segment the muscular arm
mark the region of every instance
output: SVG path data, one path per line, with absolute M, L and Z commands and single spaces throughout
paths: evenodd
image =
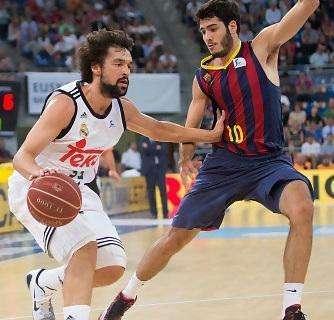
M 282 45 L 295 36 L 298 32 L 303 26 L 308 19 L 315 11 L 319 5 L 319 0 L 299 0 L 289 12 L 284 16 L 280 22 L 270 26 L 262 30 L 259 34 L 253 41 L 253 47 L 259 52 L 267 57 L 278 50 Z
M 53 141 L 58 136 L 62 129 L 66 128 L 70 122 L 74 114 L 75 108 L 72 99 L 63 94 L 59 94 L 50 101 L 47 107 L 39 119 L 28 134 L 24 142 L 14 157 L 13 162 L 14 169 L 16 170 L 27 179 L 32 175 L 37 177 L 42 168 L 36 164 L 35 159 L 47 145 Z
M 202 122 L 205 112 L 205 110 L 208 105 L 210 101 L 208 97 L 204 94 L 200 88 L 196 78 L 196 76 L 193 81 L 192 92 L 193 97 L 188 110 L 186 122 L 184 127 L 191 128 L 198 128 Z M 195 150 L 195 144 L 180 144 L 180 161 L 187 160 L 191 160 L 194 154 Z
M 188 128 L 169 122 L 163 121 L 159 121 L 153 118 L 143 114 L 135 107 L 133 103 L 128 100 L 122 99 L 123 108 L 124 108 L 125 117 L 128 129 L 151 138 L 152 140 L 166 142 L 176 142 L 174 143 L 183 142 L 215 142 L 220 140 L 223 130 L 223 122 L 224 118 L 221 118 L 217 124 L 214 130 L 206 130 L 188 127 Z

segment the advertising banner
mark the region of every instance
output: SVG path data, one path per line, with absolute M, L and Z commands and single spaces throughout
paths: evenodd
M 129 80 L 130 80 L 129 89 L 126 97 L 133 101 L 140 111 L 147 113 L 176 113 L 180 111 L 180 78 L 179 74 L 131 74 Z M 39 115 L 43 107 L 46 97 L 54 90 L 65 84 L 75 80 L 80 80 L 80 74 L 76 73 L 56 72 L 51 73 L 45 72 L 27 72 L 28 104 L 28 108 L 29 114 L 35 115 Z

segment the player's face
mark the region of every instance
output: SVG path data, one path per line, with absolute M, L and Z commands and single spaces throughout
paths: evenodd
M 202 34 L 203 39 L 209 50 L 211 54 L 218 56 L 224 57 L 229 53 L 233 46 L 233 39 L 229 30 L 226 28 L 224 23 L 217 17 L 212 18 L 200 20 L 200 30 Z
M 132 64 L 132 58 L 130 53 L 127 49 L 121 48 L 117 48 L 111 47 L 105 59 L 105 61 L 101 69 L 100 87 L 102 94 L 106 96 L 111 98 L 115 98 L 120 97 L 126 95 L 128 89 L 129 83 L 129 79 L 130 71 Z

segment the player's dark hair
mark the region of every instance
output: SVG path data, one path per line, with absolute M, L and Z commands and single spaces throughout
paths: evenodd
M 224 23 L 227 29 L 230 22 L 234 20 L 237 24 L 237 32 L 239 35 L 240 29 L 240 20 L 241 22 L 239 7 L 236 1 L 232 0 L 210 0 L 202 5 L 196 14 L 196 17 L 198 22 L 203 19 L 207 19 L 216 17 L 220 19 Z
M 93 65 L 98 64 L 103 65 L 106 56 L 110 47 L 117 47 L 124 48 L 131 51 L 133 46 L 133 41 L 124 31 L 118 30 L 111 30 L 101 29 L 103 30 L 94 31 L 88 34 L 86 42 L 80 47 L 78 51 L 79 65 L 81 73 L 82 81 L 90 83 L 93 81 L 93 74 L 91 68 Z

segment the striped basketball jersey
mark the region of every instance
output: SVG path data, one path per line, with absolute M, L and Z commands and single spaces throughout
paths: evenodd
M 104 150 L 115 145 L 119 140 L 126 128 L 124 115 L 121 103 L 119 99 L 113 99 L 110 105 L 103 115 L 95 113 L 93 109 L 88 102 L 82 91 L 81 85 L 81 81 L 74 81 L 63 86 L 57 89 L 48 96 L 45 102 L 44 108 L 48 108 L 48 102 L 57 95 L 64 94 L 68 96 L 72 99 L 75 106 L 75 112 L 68 127 L 61 131 L 57 138 L 48 145 L 36 158 L 37 164 L 44 168 L 48 167 L 53 168 L 57 168 L 74 179 L 79 185 L 89 183 L 94 180 L 98 169 L 99 159 Z M 14 175 L 20 176 L 16 171 Z
M 245 156 L 259 156 L 274 153 L 278 153 L 282 150 L 284 143 L 281 104 L 280 100 L 281 96 L 280 88 L 273 84 L 267 77 L 257 58 L 254 53 L 250 42 L 242 42 L 239 50 L 231 62 L 225 68 L 212 66 L 205 64 L 213 57 L 208 57 L 202 60 L 201 68 L 196 71 L 196 78 L 201 89 L 211 100 L 213 109 L 215 114 L 217 109 L 224 110 L 226 116 L 224 133 L 221 142 L 214 144 L 218 147 L 225 148 L 230 152 Z

